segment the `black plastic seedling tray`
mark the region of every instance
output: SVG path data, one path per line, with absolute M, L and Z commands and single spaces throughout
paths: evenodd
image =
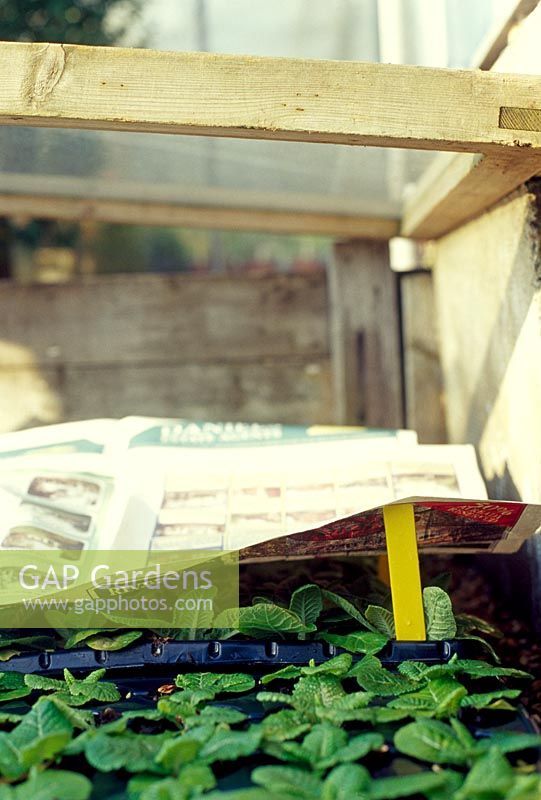
M 115 652 L 82 647 L 68 650 L 26 654 L 14 657 L 1 665 L 1 671 L 54 674 L 66 669 L 83 674 L 102 666 L 116 675 L 126 672 L 133 676 L 139 674 L 160 675 L 193 669 L 221 671 L 242 670 L 260 674 L 286 664 L 303 665 L 312 660 L 318 665 L 344 651 L 331 644 L 323 642 L 287 642 L 272 640 L 248 640 L 200 641 L 160 641 L 148 642 Z M 420 642 L 392 641 L 378 655 L 384 666 L 393 667 L 406 660 L 422 661 L 428 664 L 446 663 L 455 654 L 461 658 L 483 658 L 484 651 L 478 642 L 466 640 L 447 640 L 449 641 Z

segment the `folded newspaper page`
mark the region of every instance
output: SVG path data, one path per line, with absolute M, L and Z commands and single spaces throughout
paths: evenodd
M 54 549 L 74 552 L 89 549 L 139 549 L 153 552 L 175 550 L 239 550 L 242 560 L 280 559 L 328 554 L 375 553 L 385 550 L 381 506 L 414 497 L 419 544 L 430 550 L 461 552 L 510 552 L 541 525 L 541 507 L 489 501 L 471 445 L 419 445 L 413 431 L 313 426 L 309 427 L 238 423 L 217 423 L 130 417 L 120 420 L 95 420 L 46 427 L 0 436 L 0 549 Z

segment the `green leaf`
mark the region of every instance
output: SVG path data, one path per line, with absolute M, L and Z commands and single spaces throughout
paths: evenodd
M 103 635 L 104 633 L 103 629 L 74 629 L 66 631 L 68 635 L 63 644 L 64 649 L 71 649 L 84 642 L 90 637 L 98 635 Z
M 304 770 L 293 767 L 277 766 L 265 766 L 254 769 L 251 775 L 252 781 L 278 796 L 288 798 L 292 797 L 310 800 L 320 797 L 321 784 L 318 778 Z
M 441 640 L 455 637 L 457 629 L 452 607 L 451 599 L 448 594 L 439 587 L 431 586 L 433 587 L 426 587 L 423 591 L 423 600 L 426 622 L 427 638 L 430 640 Z
M 258 748 L 261 740 L 262 732 L 258 726 L 253 726 L 246 731 L 224 730 L 217 730 L 214 734 L 204 745 L 199 753 L 199 758 L 203 761 L 210 764 L 216 761 L 224 761 L 235 760 L 239 758 L 252 755 Z
M 312 661 L 308 666 L 301 667 L 301 675 L 333 675 L 339 677 L 345 676 L 351 668 L 352 662 L 352 656 L 348 653 L 343 653 L 316 666 Z
M 210 725 L 167 739 L 163 744 L 156 756 L 155 761 L 166 771 L 178 774 L 182 767 L 196 759 L 203 745 L 213 734 L 214 730 L 213 726 Z
M 340 595 L 326 589 L 322 590 L 322 592 L 324 599 L 346 612 L 348 616 L 354 619 L 365 628 L 373 632 L 378 632 L 377 630 L 356 607 L 349 601 L 344 598 Z
M 316 622 L 322 610 L 323 604 L 320 586 L 313 584 L 308 584 L 293 592 L 288 609 L 294 614 L 305 624 L 311 625 Z
M 437 790 L 446 787 L 447 783 L 447 778 L 445 773 L 423 772 L 413 774 L 388 777 L 379 779 L 372 782 L 369 793 L 370 800 L 392 800 L 403 797 L 423 794 Z
M 348 764 L 346 765 L 341 765 L 332 770 L 324 781 L 321 793 L 322 800 L 352 800 L 352 798 L 358 798 L 367 797 L 366 793 L 371 784 L 370 774 L 363 766 L 355 764 Z
M 21 673 L 13 672 L 0 673 L 0 702 L 6 702 L 10 700 L 18 699 L 29 695 L 31 692 L 30 688 L 26 686 L 24 677 Z
M 92 636 L 85 641 L 86 645 L 94 650 L 117 651 L 127 647 L 142 636 L 142 631 L 128 631 L 106 636 L 102 634 L 96 636 Z
M 278 742 L 296 738 L 303 733 L 309 730 L 311 726 L 299 712 L 291 709 L 284 709 L 267 716 L 261 723 L 261 728 L 264 740 Z
M 541 736 L 535 734 L 531 734 L 507 732 L 496 732 L 488 739 L 484 739 L 476 743 L 477 750 L 481 752 L 491 747 L 495 747 L 502 753 L 520 752 L 532 748 L 541 749 Z
M 439 718 L 456 714 L 467 695 L 467 689 L 452 678 L 446 677 L 436 679 L 431 681 L 419 691 L 402 695 L 389 703 L 388 707 L 410 710 L 413 714 L 423 712 Z
M 21 721 L 10 733 L 0 732 L 0 771 L 9 778 L 18 778 L 32 766 L 43 762 L 56 755 L 70 740 L 73 728 L 70 722 L 56 705 L 47 698 L 42 698 L 36 702 L 30 711 L 23 717 Z
M 494 701 L 494 700 L 505 699 L 515 699 L 520 696 L 521 690 L 503 689 L 484 693 L 472 694 L 463 698 L 461 702 L 461 707 L 471 707 L 479 710 L 482 709 L 490 708 Z
M 379 660 L 374 656 L 365 656 L 362 660 L 355 664 L 349 672 L 347 677 L 354 677 L 362 689 L 375 695 L 380 696 L 397 695 L 415 690 L 417 686 L 407 678 L 399 674 L 394 673 L 384 668 Z
M 366 619 L 373 625 L 376 630 L 383 634 L 388 638 L 394 638 L 396 634 L 395 627 L 394 616 L 392 612 L 380 606 L 373 605 L 369 605 L 365 612 Z
M 305 623 L 294 613 L 289 610 L 285 609 L 273 604 L 258 604 L 257 606 L 240 609 L 239 622 L 239 629 L 241 631 L 254 629 L 262 631 L 278 632 L 283 633 L 289 632 L 294 633 L 312 632 L 316 630 L 316 626 L 311 623 Z
M 204 792 L 213 788 L 216 784 L 216 779 L 211 769 L 204 764 L 188 764 L 181 769 L 178 777 L 159 780 L 153 779 L 151 783 L 145 787 L 139 796 L 139 800 L 187 800 L 192 797 L 198 796 Z M 134 784 L 130 781 L 132 788 Z
M 435 720 L 427 719 L 413 722 L 400 728 L 394 736 L 394 745 L 400 752 L 410 756 L 430 763 L 462 765 L 468 763 L 469 753 L 456 734 L 452 727 L 442 722 Z
M 287 665 L 287 666 L 276 671 L 262 676 L 261 683 L 265 685 L 277 679 L 284 680 L 296 679 L 302 675 L 301 667 L 293 665 Z
M 454 616 L 457 624 L 457 635 L 461 636 L 474 630 L 491 637 L 501 639 L 503 635 L 502 631 L 495 625 L 476 616 L 471 614 L 462 613 Z
M 254 678 L 248 674 L 242 673 L 223 674 L 217 673 L 204 672 L 202 673 L 189 673 L 177 675 L 175 682 L 176 686 L 183 689 L 209 691 L 216 695 L 222 693 L 240 693 L 249 691 L 254 688 L 255 684 Z
M 12 658 L 20 655 L 22 651 L 12 648 L 6 647 L 0 649 L 0 662 L 7 662 Z
M 10 796 L 15 800 L 87 800 L 92 790 L 92 783 L 84 776 L 71 771 L 49 769 L 45 772 L 35 772 L 25 782 L 18 785 Z
M 486 797 L 489 791 L 492 797 L 506 798 L 508 790 L 514 785 L 514 772 L 506 758 L 499 752 L 497 748 L 493 747 L 473 765 L 458 795 L 459 800 L 465 800 L 469 797 L 473 800 L 478 800 L 479 796 Z
M 44 691 L 63 690 L 67 689 L 65 681 L 51 678 L 37 674 L 26 674 L 24 677 L 24 681 L 27 686 L 34 690 Z
M 109 735 L 103 731 L 98 731 L 95 735 L 87 740 L 85 747 L 85 754 L 88 761 L 93 767 L 102 772 L 108 772 L 119 769 L 125 769 L 130 772 L 148 771 L 161 773 L 161 767 L 156 765 L 155 759 L 164 742 L 171 738 L 170 731 L 162 734 L 149 735 L 140 733 L 136 734 L 130 731 L 116 735 Z
M 327 633 L 322 633 L 317 637 L 327 642 L 355 654 L 359 653 L 373 655 L 381 651 L 388 641 L 388 637 L 381 633 L 364 632 L 356 632 L 344 635 Z

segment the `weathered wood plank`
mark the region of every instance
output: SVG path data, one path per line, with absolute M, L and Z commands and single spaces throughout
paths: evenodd
M 452 442 L 472 442 L 478 446 L 481 464 L 492 496 L 510 499 L 520 496 L 534 502 L 541 500 L 541 414 L 541 334 L 539 323 L 541 316 L 541 269 L 538 250 L 539 232 L 539 202 L 534 195 L 524 190 L 504 204 L 439 241 L 436 252 L 435 287 L 445 388 L 448 432 Z
M 169 226 L 212 229 L 254 231 L 285 234 L 305 234 L 387 240 L 399 234 L 400 222 L 396 219 L 337 214 L 238 207 L 205 206 L 103 199 L 91 199 L 50 195 L 32 195 L 0 194 L 0 216 L 26 215 L 34 218 L 57 219 L 73 221 L 94 221 L 121 224 Z
M 397 276 L 390 270 L 388 246 L 384 243 L 354 241 L 337 244 L 329 274 L 329 320 L 334 381 L 335 407 L 335 422 L 339 424 L 360 424 L 385 427 L 402 427 L 403 420 Z
M 428 271 L 415 271 L 400 275 L 400 285 L 402 320 L 402 345 L 405 393 L 406 427 L 416 430 L 421 443 L 445 443 L 446 437 L 442 375 L 440 362 L 437 324 L 437 316 L 434 299 L 432 273 Z
M 487 155 L 471 154 L 439 154 L 421 179 L 405 205 L 401 232 L 403 236 L 422 239 L 438 238 L 485 211 L 512 192 L 541 169 L 541 158 L 536 153 L 526 152 L 519 156 L 512 154 Z
M 0 74 L 1 78 L 0 121 L 5 124 L 109 129 L 322 142 L 492 153 L 526 146 L 541 150 L 541 132 L 503 130 L 499 123 L 501 106 L 541 107 L 541 77 L 521 76 L 384 64 L 221 55 L 201 53 L 171 53 L 141 49 L 99 48 L 54 44 L 3 43 L 0 49 Z
M 541 171 L 541 162 L 535 153 L 522 151 L 516 158 L 514 153 L 489 154 L 485 156 L 470 154 L 439 154 L 420 180 L 405 206 L 401 234 L 415 238 L 437 238 L 478 216 L 508 195 L 527 180 Z M 518 0 L 499 28 L 491 32 L 487 41 L 483 43 L 474 63 L 484 69 L 493 68 L 495 72 L 513 72 L 539 74 L 540 62 L 538 45 L 541 28 L 541 7 L 538 0 Z M 541 103 L 532 96 L 532 102 L 526 106 L 527 112 L 541 107 Z M 500 113 L 500 125 L 505 125 L 504 114 Z M 517 112 L 511 112 L 511 119 Z
M 260 363 L 229 364 L 225 363 L 159 366 L 125 365 L 118 369 L 105 367 L 89 368 L 69 367 L 63 376 L 62 395 L 66 419 L 134 414 L 205 419 L 294 423 L 328 423 L 332 417 L 332 403 L 329 360 L 322 359 L 308 363 L 294 359 L 270 360 Z
M 39 365 L 99 365 L 193 363 L 220 361 L 256 361 L 261 358 L 294 356 L 317 360 L 328 355 L 327 298 L 325 273 L 319 272 L 307 275 L 275 275 L 267 277 L 198 277 L 183 275 L 133 275 L 98 276 L 67 284 L 22 286 L 3 282 L 0 286 L 0 315 L 3 339 L 19 343 L 30 350 Z M 11 365 L 9 354 L 0 350 L 0 365 Z

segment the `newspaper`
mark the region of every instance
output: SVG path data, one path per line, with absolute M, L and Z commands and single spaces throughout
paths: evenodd
M 510 552 L 541 525 L 541 506 L 489 501 L 471 445 L 419 445 L 413 431 L 313 426 L 309 427 L 236 423 L 219 423 L 128 417 L 121 420 L 95 420 L 39 428 L 0 436 L 0 549 L 54 549 L 72 551 L 88 549 L 197 550 L 239 550 L 243 560 L 307 557 L 320 554 L 375 553 L 385 550 L 381 506 L 413 497 L 420 547 L 456 552 Z

